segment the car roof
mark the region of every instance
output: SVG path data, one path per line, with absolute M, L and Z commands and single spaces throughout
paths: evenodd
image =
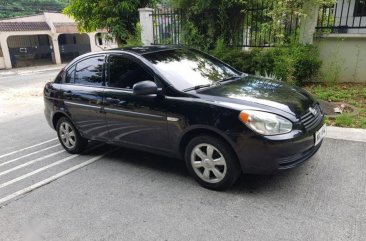
M 154 45 L 150 46 L 143 46 L 131 47 L 117 48 L 109 50 L 114 52 L 117 51 L 124 51 L 129 52 L 140 55 L 148 54 L 158 52 L 167 51 L 171 50 L 182 49 L 182 46 L 171 46 L 157 45 Z

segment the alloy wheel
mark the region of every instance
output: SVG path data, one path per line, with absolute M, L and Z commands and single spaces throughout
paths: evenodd
M 59 129 L 60 133 L 60 138 L 63 144 L 69 149 L 71 149 L 75 147 L 76 143 L 76 137 L 75 132 L 73 128 L 70 124 L 66 122 L 62 122 Z

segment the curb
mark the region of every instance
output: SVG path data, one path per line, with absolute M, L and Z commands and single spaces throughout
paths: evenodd
M 59 65 L 48 65 L 39 67 L 39 66 L 30 67 L 18 68 L 19 69 L 2 70 L 0 72 L 0 77 L 3 76 L 3 77 L 11 75 L 20 75 L 24 74 L 37 73 L 47 71 L 55 70 L 59 70 L 65 66 L 65 64 L 61 64 Z
M 366 129 L 349 128 L 335 127 L 331 126 L 327 126 L 327 133 L 326 138 L 342 140 L 353 141 L 362 142 L 366 142 Z

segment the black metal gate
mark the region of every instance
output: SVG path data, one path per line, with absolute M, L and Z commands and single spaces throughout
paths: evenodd
M 333 4 L 325 5 L 320 8 L 319 12 L 317 25 L 316 30 L 317 28 L 320 32 L 329 33 L 366 33 L 366 0 L 339 0 Z
M 30 35 L 25 35 L 23 36 L 10 36 L 8 39 L 9 51 L 12 67 L 20 67 L 33 66 L 47 64 L 52 64 L 52 57 L 53 49 L 48 35 L 36 35 L 38 36 Z
M 153 19 L 153 36 L 154 42 L 152 43 L 157 45 L 161 44 L 167 45 L 171 44 L 176 45 L 181 44 L 181 14 L 178 10 L 174 10 L 169 8 L 158 8 L 154 10 L 152 15 Z
M 240 26 L 241 30 L 239 31 L 238 36 L 232 36 L 236 39 L 237 47 L 270 47 L 279 45 L 288 42 L 291 36 L 296 36 L 299 25 L 299 16 L 295 13 L 282 14 L 280 18 L 275 20 L 269 14 L 275 6 L 275 1 L 261 0 L 263 1 L 248 1 L 247 8 L 242 10 L 241 22 Z M 184 44 L 183 37 L 182 26 L 184 21 L 184 17 L 180 11 L 167 8 L 156 8 L 152 14 L 153 20 L 153 37 L 154 41 L 152 44 L 160 45 L 175 44 Z M 201 17 L 204 18 L 206 14 L 204 12 Z

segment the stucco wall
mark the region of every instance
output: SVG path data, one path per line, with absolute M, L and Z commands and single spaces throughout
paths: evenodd
M 349 34 L 345 35 L 337 35 L 333 34 L 326 37 L 315 39 L 314 43 L 318 48 L 320 53 L 320 57 L 323 62 L 321 70 L 321 79 L 331 78 L 336 77 L 339 82 L 362 82 L 366 83 L 366 35 L 362 35 L 358 34 L 354 36 Z

